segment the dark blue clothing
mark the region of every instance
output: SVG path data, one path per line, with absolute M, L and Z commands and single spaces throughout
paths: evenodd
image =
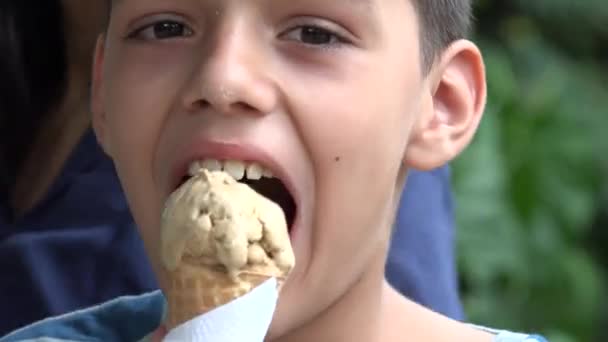
M 449 168 L 445 167 L 429 172 L 412 172 L 405 188 L 398 213 L 386 270 L 388 281 L 402 293 L 421 304 L 447 316 L 457 319 L 463 319 L 463 312 L 458 294 L 458 280 L 455 259 L 453 202 Z
M 24 217 L 16 221 L 10 219 L 5 192 L 0 195 L 0 336 L 38 320 L 98 304 L 120 296 L 144 293 L 158 288 L 148 262 L 111 162 L 101 151 L 92 132 L 88 131 L 69 159 L 63 172 L 44 200 Z M 411 298 L 458 319 L 462 312 L 458 302 L 452 242 L 453 228 L 451 201 L 447 168 L 435 172 L 413 174 L 408 183 L 405 206 L 401 208 L 395 240 L 388 267 L 389 277 L 395 286 Z

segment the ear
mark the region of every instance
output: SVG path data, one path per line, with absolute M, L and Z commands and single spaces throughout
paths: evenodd
M 486 99 L 486 82 L 485 69 L 481 52 L 472 42 L 465 40 L 459 40 L 451 45 L 442 55 L 430 72 L 427 81 L 428 93 L 424 96 L 420 115 L 411 133 L 408 147 L 405 157 L 405 162 L 408 167 L 421 170 L 429 170 L 442 166 L 457 156 L 469 144 L 477 129 L 485 107 Z
M 105 35 L 100 35 L 97 40 L 96 44 L 92 69 L 91 105 L 92 118 L 93 128 L 97 138 L 98 142 L 106 153 L 111 156 L 111 149 L 109 145 L 109 140 L 107 136 L 104 91 L 104 74 L 105 52 Z

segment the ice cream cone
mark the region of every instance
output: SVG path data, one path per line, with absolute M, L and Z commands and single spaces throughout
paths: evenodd
M 284 213 L 279 205 L 262 196 L 246 185 L 238 182 L 225 172 L 210 172 L 203 169 L 180 187 L 168 199 L 162 215 L 161 238 L 161 253 L 165 272 L 161 278 L 168 305 L 165 325 L 170 330 L 246 294 L 270 278 L 276 278 L 279 289 L 294 266 L 295 261 Z
M 246 267 L 233 277 L 224 271 L 213 267 L 187 264 L 183 263 L 174 271 L 168 274 L 165 294 L 168 305 L 167 315 L 165 319 L 165 325 L 170 330 L 180 325 L 242 296 L 272 277 L 276 278 L 279 290 L 284 281 L 279 270 L 273 265 L 256 265 Z

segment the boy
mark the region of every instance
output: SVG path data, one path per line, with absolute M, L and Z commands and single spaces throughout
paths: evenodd
M 463 0 L 442 1 L 398 0 L 171 0 L 115 0 L 106 33 L 98 42 L 94 71 L 93 94 L 94 127 L 101 146 L 114 161 L 155 272 L 163 280 L 159 252 L 159 221 L 163 203 L 184 177 L 188 164 L 199 160 L 214 163 L 230 159 L 231 165 L 260 164 L 276 175 L 295 204 L 295 214 L 289 225 L 297 265 L 284 286 L 267 339 L 273 341 L 502 341 L 535 341 L 541 338 L 480 329 L 444 318 L 400 296 L 384 279 L 384 267 L 395 211 L 409 169 L 431 170 L 456 157 L 471 140 L 483 112 L 486 94 L 482 56 L 476 46 L 463 38 L 469 22 L 470 2 Z M 164 332 L 155 318 L 160 296 L 153 294 L 107 304 L 103 308 L 64 317 L 65 326 L 104 321 L 109 328 L 92 332 L 90 324 L 75 333 L 61 336 L 23 330 L 10 339 L 47 336 L 75 340 L 90 335 L 102 340 L 135 340 L 152 331 Z M 58 320 L 43 322 L 40 326 L 62 323 Z
M 123 295 L 145 293 L 158 288 L 111 161 L 99 147 L 90 125 L 88 90 L 93 51 L 99 32 L 104 29 L 108 8 L 107 0 L 47 0 L 32 10 L 31 4 L 39 4 L 38 0 L 5 0 L 0 2 L 0 32 L 14 32 L 9 36 L 0 36 L 0 50 L 12 52 L 0 59 L 0 69 L 6 70 L 3 84 L 10 85 L 0 92 L 0 180 L 0 249 L 0 278 L 9 277 L 10 281 L 0 281 L 0 336 L 38 320 L 98 304 Z M 392 239 L 386 271 L 388 281 L 409 298 L 453 318 L 462 318 L 453 264 L 453 219 L 448 167 L 427 172 L 412 172 L 408 177 L 408 189 L 403 193 Z M 32 126 L 43 121 L 45 127 L 32 132 Z M 24 158 L 23 165 L 9 156 Z M 29 56 L 27 66 L 22 63 L 24 54 Z M 71 263 L 76 254 L 80 262 Z

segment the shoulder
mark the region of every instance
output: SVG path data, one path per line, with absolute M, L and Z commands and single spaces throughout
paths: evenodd
M 519 333 L 507 331 L 502 331 L 487 329 L 483 329 L 487 331 L 494 333 L 495 337 L 492 342 L 549 342 L 545 338 L 539 335 L 533 334 L 529 334 Z
M 494 329 L 480 326 L 471 325 L 476 329 L 490 333 L 495 336 L 493 342 L 550 342 L 540 335 L 519 333 L 509 331 L 501 330 Z
M 155 291 L 143 295 L 122 297 L 91 308 L 44 320 L 18 330 L 6 336 L 0 338 L 0 342 L 45 341 L 95 342 L 100 341 L 119 341 L 124 340 L 133 341 L 140 340 L 159 326 L 165 309 L 165 301 L 160 291 Z
M 539 335 L 530 335 L 517 333 L 507 332 L 501 332 L 496 335 L 494 342 L 549 342 L 545 338 Z

